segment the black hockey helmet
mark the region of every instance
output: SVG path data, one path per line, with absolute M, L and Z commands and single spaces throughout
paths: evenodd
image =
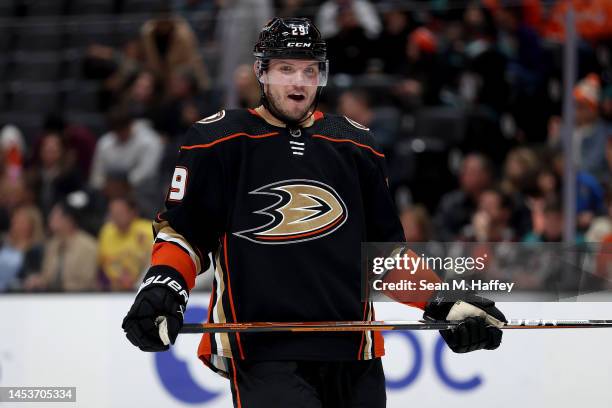
M 327 58 L 327 47 L 317 27 L 307 18 L 277 18 L 273 19 L 264 26 L 254 47 L 253 53 L 256 59 L 255 71 L 260 87 L 262 104 L 275 116 L 289 125 L 296 125 L 299 121 L 293 121 L 283 115 L 272 106 L 267 99 L 264 85 L 276 83 L 267 73 L 271 59 L 292 59 L 313 60 L 318 62 L 319 66 L 318 78 L 310 78 L 308 86 L 317 85 L 317 93 L 310 114 L 315 111 L 322 89 L 327 83 L 329 68 Z
M 322 62 L 326 62 L 326 53 L 327 49 L 326 44 L 316 26 L 308 18 L 273 18 L 262 30 L 259 35 L 259 38 L 254 48 L 254 56 L 259 59 L 281 58 L 290 59 L 310 59 Z

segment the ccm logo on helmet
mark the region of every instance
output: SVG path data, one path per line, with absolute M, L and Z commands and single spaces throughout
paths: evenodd
M 313 43 L 309 42 L 289 42 L 288 44 L 287 42 L 287 47 L 311 47 Z
M 264 224 L 253 228 L 234 233 L 237 236 L 261 244 L 286 244 L 317 239 L 332 233 L 344 224 L 348 216 L 347 207 L 339 195 L 332 187 L 317 181 L 302 179 L 294 179 L 277 182 L 267 185 L 250 192 L 250 194 L 278 197 L 275 203 L 253 213 L 269 216 L 270 220 Z

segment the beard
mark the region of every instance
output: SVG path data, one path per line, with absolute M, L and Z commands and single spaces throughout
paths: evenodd
M 272 114 L 280 114 L 279 119 L 284 122 L 300 122 L 306 118 L 313 105 L 316 93 L 308 96 L 305 99 L 302 103 L 293 105 L 293 103 L 285 97 L 285 93 L 281 92 L 276 92 L 269 90 L 266 95 L 268 102 L 273 111 Z

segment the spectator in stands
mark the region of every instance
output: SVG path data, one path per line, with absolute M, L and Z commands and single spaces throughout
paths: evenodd
M 388 107 L 384 107 L 376 109 L 372 108 L 369 96 L 367 92 L 359 90 L 346 90 L 339 96 L 337 112 L 353 120 L 370 129 L 383 150 L 387 151 L 391 149 L 397 138 L 399 130 L 399 124 L 400 120 L 399 113 L 395 108 Z
M 445 22 L 438 30 L 433 32 L 439 40 L 437 53 L 439 61 L 443 64 L 440 68 L 440 74 L 441 90 L 440 99 L 444 104 L 453 105 L 459 103 L 461 79 L 465 72 L 467 65 L 467 56 L 465 50 L 465 28 L 461 19 L 461 14 L 458 18 Z M 457 13 L 460 10 L 454 10 L 453 13 Z
M 241 108 L 253 108 L 259 105 L 261 95 L 260 92 L 259 84 L 254 74 L 252 65 L 244 64 L 237 68 L 234 74 L 234 87 L 236 91 L 238 100 L 238 106 Z
M 88 177 L 94 152 L 97 138 L 87 127 L 65 121 L 65 117 L 59 112 L 50 112 L 45 118 L 43 126 L 43 132 L 35 141 L 32 147 L 32 154 L 30 166 L 40 166 L 41 154 L 40 153 L 42 142 L 48 134 L 58 134 L 64 142 L 64 147 L 69 150 L 65 153 L 73 157 L 75 167 L 84 178 Z
M 605 212 L 604 207 L 605 192 L 597 179 L 589 173 L 581 170 L 576 170 L 576 208 L 577 226 L 579 231 L 583 232 L 587 230 L 595 216 L 599 215 Z M 558 151 L 553 158 L 553 169 L 556 174 L 555 180 L 562 180 L 564 169 L 564 154 Z M 560 195 L 561 187 L 560 183 L 556 186 L 556 190 Z
M 156 127 L 165 138 L 160 168 L 160 180 L 169 180 L 177 160 L 179 149 L 188 128 L 195 122 L 219 111 L 219 98 L 214 90 L 201 91 L 194 74 L 189 68 L 178 70 L 171 75 L 167 97 L 156 115 L 155 121 Z M 257 100 L 259 100 L 259 88 L 255 83 Z M 249 66 L 249 73 L 254 78 L 252 66 Z
M 320 6 L 316 19 L 316 25 L 320 30 L 323 37 L 330 38 L 336 36 L 341 32 L 348 21 L 351 21 L 352 25 L 361 28 L 366 37 L 370 39 L 375 39 L 381 32 L 382 26 L 375 7 L 368 0 L 328 0 Z M 350 13 L 350 20 L 344 20 L 341 18 L 343 13 Z
M 155 122 L 158 128 L 164 132 L 169 139 L 174 139 L 183 135 L 192 124 L 197 121 L 218 111 L 218 102 L 214 96 L 210 92 L 204 93 L 199 90 L 197 79 L 194 74 L 189 68 L 176 70 L 170 77 L 169 86 L 166 99 L 159 110 L 156 115 Z M 251 75 L 253 75 L 251 67 Z
M 146 119 L 153 123 L 159 113 L 159 104 L 161 97 L 161 86 L 157 78 L 154 73 L 148 70 L 142 70 L 135 78 L 128 88 L 119 104 L 125 107 L 131 114 L 134 119 Z
M 536 178 L 537 186 L 537 192 L 533 195 L 539 197 L 546 199 L 558 196 L 561 192 L 561 181 L 559 176 L 552 168 L 548 167 L 543 167 L 538 173 Z
M 431 220 L 427 210 L 423 205 L 414 205 L 404 209 L 400 215 L 400 220 L 403 227 L 405 237 L 407 242 L 429 242 L 432 238 Z
M 89 198 L 87 207 L 82 211 L 83 215 L 80 225 L 82 229 L 92 235 L 97 236 L 103 225 L 107 222 L 108 208 L 110 202 L 116 198 L 120 198 L 126 196 L 135 197 L 134 189 L 130 184 L 127 178 L 127 174 L 123 172 L 114 173 L 108 172 L 102 190 L 87 189 L 88 198 Z M 146 214 L 154 216 L 152 212 L 160 206 L 156 204 L 150 209 L 151 213 Z M 161 191 L 166 190 L 159 185 L 155 187 Z M 142 198 L 139 202 L 142 206 Z
M 395 73 L 400 74 L 405 78 L 397 86 L 395 90 L 401 101 L 403 106 L 410 110 L 422 105 L 438 105 L 440 100 L 440 90 L 444 84 L 445 77 L 443 73 L 444 61 L 439 59 L 437 54 L 438 48 L 438 40 L 432 31 L 425 27 L 421 27 L 414 30 L 406 39 L 404 50 L 405 58 L 403 64 L 397 65 Z
M 88 47 L 83 63 L 83 71 L 86 78 L 103 81 L 99 96 L 100 110 L 107 111 L 113 105 L 119 102 L 122 98 L 128 85 L 138 74 L 144 65 L 144 53 L 142 44 L 139 38 L 132 38 L 125 42 L 119 51 L 106 45 L 94 44 Z
M 134 121 L 130 114 L 123 108 L 117 108 L 109 114 L 109 124 L 111 131 L 101 137 L 96 147 L 90 180 L 90 184 L 94 189 L 101 190 L 104 186 L 109 174 L 125 174 L 135 193 L 142 208 L 154 208 L 157 204 L 158 188 L 156 183 L 162 152 L 162 144 L 159 136 L 146 121 L 140 120 Z M 154 203 L 149 202 L 155 196 Z
M 12 211 L 19 205 L 24 204 L 20 201 L 26 199 L 26 191 L 23 176 L 23 153 L 25 148 L 25 144 L 20 130 L 16 126 L 10 125 L 5 125 L 0 130 L 0 234 L 8 230 Z
M 39 273 L 42 259 L 44 231 L 41 212 L 35 206 L 23 206 L 17 208 L 12 214 L 9 232 L 1 244 L 0 249 L 0 292 L 21 289 L 21 282 L 32 274 Z
M 181 17 L 172 15 L 167 6 L 162 6 L 158 12 L 157 17 L 146 22 L 143 26 L 141 32 L 144 54 L 145 67 L 153 72 L 164 84 L 168 83 L 171 75 L 178 69 L 189 67 L 197 78 L 199 87 L 206 90 L 209 86 L 209 78 L 199 50 L 198 40 L 188 22 Z
M 574 157 L 577 168 L 592 174 L 600 180 L 607 176 L 607 168 L 605 155 L 606 143 L 612 136 L 612 127 L 601 118 L 599 113 L 600 89 L 600 80 L 596 74 L 590 74 L 585 78 L 579 81 L 573 91 L 576 104 L 576 113 L 575 118 L 576 126 L 573 131 Z M 559 127 L 552 127 L 552 132 L 549 136 L 549 141 L 552 146 L 559 147 L 561 143 Z
M 504 170 L 501 184 L 503 191 L 509 194 L 520 194 L 525 195 L 534 190 L 535 186 L 535 179 L 540 167 L 541 160 L 533 150 L 526 147 L 517 147 L 509 152 L 504 163 Z
M 327 3 L 332 5 L 337 12 L 334 16 L 338 28 L 330 31 L 335 32 L 327 38 L 327 48 L 329 55 L 334 55 L 334 63 L 330 65 L 330 73 L 335 74 L 339 73 L 353 75 L 358 75 L 366 73 L 370 59 L 375 55 L 373 38 L 380 30 L 380 24 L 376 15 L 376 31 L 368 33 L 368 28 L 365 27 L 360 19 L 359 10 L 365 5 L 368 10 L 371 6 L 368 2 L 357 0 L 341 0 L 339 1 L 331 1 Z M 325 11 L 326 6 L 324 4 L 319 11 L 319 16 L 326 16 L 321 18 L 327 18 Z
M 10 219 L 11 215 L 18 207 L 29 204 L 34 204 L 34 193 L 29 189 L 24 176 L 20 176 L 16 178 L 10 178 L 6 177 L 0 178 L 0 233 L 8 230 L 10 223 Z
M 37 204 L 46 218 L 54 205 L 68 194 L 81 188 L 83 184 L 81 173 L 75 166 L 76 159 L 73 151 L 68 150 L 65 140 L 60 133 L 51 132 L 43 135 L 39 143 L 38 159 L 35 162 L 39 164 L 29 169 L 27 175 L 27 180 L 35 195 Z
M 562 206 L 558 197 L 551 197 L 544 200 L 540 200 L 534 201 L 534 205 L 532 205 L 533 229 L 523 239 L 524 242 L 563 242 L 563 229 L 564 223 Z M 576 243 L 580 243 L 584 242 L 584 236 L 580 234 L 576 234 Z
M 498 45 L 501 51 L 510 61 L 509 74 L 514 77 L 515 83 L 528 87 L 538 80 L 542 66 L 542 52 L 538 35 L 535 29 L 527 25 L 524 16 L 524 7 L 520 4 L 510 4 L 499 8 L 494 14 L 496 25 L 498 29 Z
M 461 78 L 461 93 L 464 100 L 468 102 L 486 106 L 498 113 L 503 112 L 508 104 L 509 96 L 509 86 L 503 75 L 506 71 L 507 59 L 498 49 L 496 45 L 497 39 L 497 31 L 491 11 L 475 2 L 468 5 L 464 13 L 465 37 L 465 53 L 467 57 L 467 70 Z
M 501 183 L 501 190 L 511 198 L 512 202 L 513 212 L 511 218 L 511 224 L 515 229 L 518 236 L 523 236 L 531 230 L 531 216 L 528 208 L 526 204 L 528 197 L 537 193 L 537 178 L 540 165 L 540 159 L 533 150 L 525 147 L 519 147 L 510 151 L 507 156 L 504 165 L 503 175 Z
M 606 208 L 607 212 L 598 217 L 594 218 L 585 236 L 587 242 L 602 242 L 607 236 L 612 234 L 612 185 L 609 185 L 606 192 Z
M 576 205 L 577 219 L 577 226 L 582 233 L 589 228 L 595 217 L 604 213 L 604 207 L 605 193 L 602 187 L 599 183 L 597 179 L 588 173 L 584 172 L 578 172 L 577 177 L 577 201 Z
M 18 127 L 11 125 L 6 125 L 0 129 L 0 156 L 2 156 L 3 170 L 4 170 L 3 175 L 10 180 L 14 180 L 20 177 L 22 173 L 24 164 L 25 144 L 22 134 Z
M 605 158 L 606 142 L 612 138 L 612 127 L 600 117 L 599 108 L 601 89 L 599 77 L 594 74 L 590 74 L 578 83 L 574 90 L 574 96 L 576 103 L 576 128 L 574 131 L 574 137 L 578 158 L 578 167 L 583 170 L 588 172 L 599 178 L 605 176 L 607 169 Z
M 42 267 L 42 272 L 28 276 L 24 283 L 24 289 L 28 291 L 84 291 L 95 290 L 99 288 L 97 280 L 97 246 L 95 238 L 81 230 L 79 226 L 80 212 L 87 203 L 87 197 L 84 192 L 80 191 L 71 194 L 64 200 L 54 206 L 49 217 L 49 229 L 51 233 L 51 239 L 46 243 Z
M 471 222 L 472 216 L 476 209 L 482 193 L 491 186 L 493 179 L 493 174 L 492 165 L 486 157 L 477 153 L 472 153 L 465 157 L 461 166 L 459 178 L 460 189 L 455 190 L 447 193 L 441 198 L 434 222 L 434 230 L 440 241 L 448 241 L 456 239 L 461 231 L 467 224 Z
M 136 202 L 132 198 L 123 197 L 113 199 L 109 205 L 109 220 L 102 228 L 99 235 L 98 250 L 99 263 L 103 274 L 103 278 L 108 284 L 111 290 L 133 290 L 142 272 L 146 270 L 151 254 L 153 236 L 150 221 L 138 217 Z
M 234 108 L 238 106 L 238 98 L 237 91 L 233 85 L 235 72 L 238 66 L 245 64 L 252 66 L 253 49 L 252 40 L 257 37 L 261 29 L 274 15 L 273 1 L 269 0 L 223 0 L 218 2 L 221 7 L 217 16 L 216 32 L 215 37 L 220 49 L 232 51 L 221 53 L 218 68 L 219 75 L 218 82 L 226 92 L 223 105 L 228 108 Z
M 609 23 L 612 19 L 612 4 L 607 0 L 557 0 L 553 6 L 549 14 L 550 16 L 543 30 L 545 35 L 551 39 L 562 41 L 565 36 L 565 19 L 567 11 L 570 7 L 575 11 L 576 28 L 580 37 L 590 41 L 596 41 L 610 38 L 612 35 L 612 27 Z
M 406 56 L 406 40 L 409 34 L 410 24 L 408 14 L 402 10 L 392 9 L 383 12 L 383 18 L 384 22 L 382 31 L 376 42 L 376 56 L 382 60 L 383 64 L 383 71 L 388 74 L 393 74 L 397 73 L 398 68 L 403 66 Z
M 464 228 L 461 234 L 461 241 L 490 242 L 510 242 L 516 240 L 516 234 L 510 223 L 513 207 L 512 199 L 500 189 L 487 189 L 479 196 L 478 208 L 472 217 L 471 223 Z
M 518 127 L 530 141 L 542 136 L 546 126 L 546 115 L 533 115 L 534 110 L 541 109 L 547 105 L 546 93 L 543 88 L 545 83 L 544 60 L 544 55 L 538 34 L 535 29 L 527 24 L 525 16 L 528 12 L 527 7 L 522 4 L 507 4 L 499 8 L 494 14 L 498 30 L 497 46 L 501 52 L 508 60 L 507 70 L 505 74 L 512 88 L 509 102 L 511 103 L 510 109 Z

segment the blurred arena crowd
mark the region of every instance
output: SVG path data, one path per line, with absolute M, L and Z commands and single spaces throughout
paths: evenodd
M 573 160 L 577 169 L 576 242 L 612 243 L 612 1 L 600 0 L 377 1 L 373 0 L 7 0 L 0 2 L 0 200 L 0 292 L 134 290 L 148 265 L 152 243 L 151 218 L 161 209 L 183 134 L 192 123 L 221 109 L 258 106 L 260 90 L 252 71 L 252 46 L 261 27 L 273 16 L 303 16 L 313 18 L 327 40 L 331 77 L 318 109 L 324 112 L 338 112 L 370 128 L 387 158 L 390 185 L 408 241 L 523 242 L 562 242 L 563 208 L 560 196 L 564 160 Z M 564 18 L 569 5 L 575 8 L 578 34 L 578 79 L 572 94 L 575 104 L 574 157 L 564 157 L 561 151 Z M 604 279 L 612 280 L 612 263 L 609 256 L 598 271 Z

